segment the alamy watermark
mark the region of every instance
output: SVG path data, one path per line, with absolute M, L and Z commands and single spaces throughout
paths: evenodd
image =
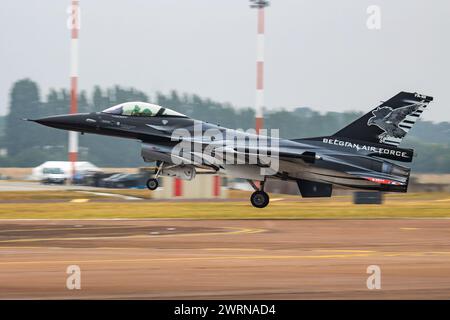
M 368 265 L 366 272 L 371 275 L 367 278 L 366 284 L 368 289 L 371 290 L 377 289 L 377 290 L 381 289 L 381 268 L 377 265 L 370 265 L 369 267 Z
M 66 280 L 66 288 L 69 290 L 80 290 L 81 288 L 81 270 L 79 266 L 77 265 L 69 265 L 66 270 L 66 273 L 69 275 Z
M 380 6 L 376 5 L 371 5 L 367 7 L 366 13 L 369 15 L 366 22 L 366 25 L 369 30 L 380 30 L 381 28 L 381 10 Z
M 249 129 L 245 131 L 238 130 L 211 128 L 206 128 L 204 123 L 200 121 L 194 121 L 193 127 L 189 130 L 185 128 L 179 128 L 173 131 L 170 140 L 178 142 L 171 152 L 171 160 L 173 164 L 178 165 L 187 164 L 194 165 L 209 164 L 218 166 L 239 164 L 254 165 L 260 166 L 260 175 L 272 175 L 279 171 L 279 129 L 261 129 L 257 135 L 255 129 Z
M 66 22 L 66 25 L 69 30 L 76 29 L 80 30 L 81 26 L 81 10 L 79 6 L 77 5 L 71 5 L 67 7 L 66 12 L 69 15 Z

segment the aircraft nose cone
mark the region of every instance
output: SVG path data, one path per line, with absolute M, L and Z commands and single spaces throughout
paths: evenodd
M 85 118 L 84 116 L 76 114 L 71 115 L 62 115 L 46 117 L 38 119 L 32 120 L 33 121 L 40 124 L 51 127 L 63 129 L 73 129 L 75 130 L 79 128 L 84 124 Z

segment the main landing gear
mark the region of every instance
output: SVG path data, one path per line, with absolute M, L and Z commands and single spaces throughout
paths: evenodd
M 157 179 L 159 176 L 163 167 L 164 162 L 159 162 L 161 163 L 156 163 L 158 164 L 158 168 L 155 173 L 154 178 L 149 178 L 146 183 L 147 188 L 152 191 L 157 189 L 159 185 L 159 183 Z
M 257 208 L 262 208 L 266 207 L 269 203 L 270 199 L 269 200 L 269 195 L 264 191 L 264 187 L 265 181 L 261 181 L 260 184 L 260 188 L 258 188 L 252 180 L 247 180 L 250 184 L 255 190 L 255 192 L 251 194 L 250 200 L 252 205 Z
M 146 185 L 149 190 L 155 190 L 157 189 L 159 185 L 158 180 L 154 178 L 151 178 L 147 180 Z

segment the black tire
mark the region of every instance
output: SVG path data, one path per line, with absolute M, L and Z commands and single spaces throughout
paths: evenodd
M 151 178 L 147 180 L 146 185 L 149 190 L 155 190 L 157 189 L 159 184 L 157 179 Z
M 266 192 L 262 191 L 255 191 L 251 196 L 250 200 L 253 206 L 257 208 L 262 208 L 266 207 L 269 203 L 269 196 Z

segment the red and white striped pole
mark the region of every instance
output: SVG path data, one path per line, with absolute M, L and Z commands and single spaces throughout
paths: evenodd
M 256 95 L 255 104 L 256 114 L 255 129 L 258 134 L 264 125 L 263 120 L 264 94 L 264 28 L 264 8 L 268 6 L 270 2 L 263 0 L 251 0 L 251 8 L 257 8 L 257 47 L 256 70 Z
M 71 5 L 71 68 L 70 72 L 71 88 L 71 95 L 70 114 L 74 114 L 77 113 L 77 105 L 78 83 L 78 50 L 79 28 L 79 0 L 72 0 Z M 76 167 L 75 167 L 78 156 L 78 133 L 74 131 L 69 131 L 68 152 L 68 159 L 71 163 L 71 170 L 72 180 L 76 172 Z

